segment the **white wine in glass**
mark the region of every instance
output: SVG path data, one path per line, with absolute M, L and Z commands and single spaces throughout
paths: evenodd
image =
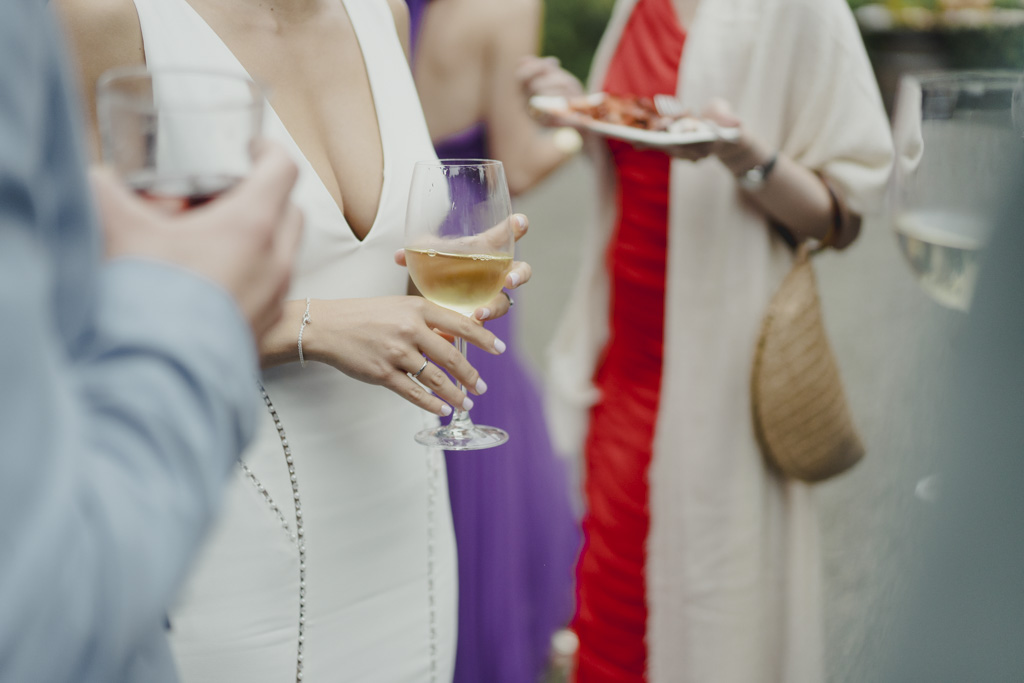
M 406 248 L 407 264 L 414 281 L 422 295 L 430 301 L 468 316 L 494 298 L 503 287 L 504 279 L 510 268 L 512 260 L 510 255 L 499 255 L 483 253 L 471 254 L 445 253 L 430 249 L 416 249 Z
M 938 302 L 950 308 L 966 311 L 969 307 L 978 273 L 981 250 L 987 238 L 988 228 L 977 216 L 932 210 L 921 210 L 898 214 L 893 221 L 899 245 L 910 268 L 922 289 Z
M 499 295 L 512 264 L 514 249 L 511 203 L 502 164 L 493 160 L 466 159 L 417 162 L 413 173 L 406 224 L 405 241 L 406 263 L 413 282 L 426 299 L 467 316 Z M 500 428 L 473 424 L 467 412 L 456 406 L 450 422 L 438 428 L 424 430 L 416 435 L 417 442 L 450 450 L 475 450 L 495 447 L 508 441 L 508 434 Z M 465 341 L 457 337 L 456 346 L 465 355 Z

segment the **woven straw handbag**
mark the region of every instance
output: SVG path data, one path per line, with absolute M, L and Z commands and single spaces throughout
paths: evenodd
M 865 451 L 850 414 L 837 363 L 824 327 L 816 279 L 811 262 L 812 248 L 806 242 L 798 247 L 793 267 L 770 302 L 763 321 L 756 349 L 751 380 L 752 410 L 756 436 L 764 456 L 772 467 L 788 477 L 809 482 L 822 481 L 846 471 L 863 458 Z M 845 211 L 831 188 L 838 227 Z

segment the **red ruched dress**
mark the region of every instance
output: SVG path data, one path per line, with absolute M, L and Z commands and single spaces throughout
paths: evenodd
M 611 287 L 610 336 L 594 380 L 602 396 L 592 410 L 585 450 L 585 487 L 587 511 L 583 524 L 585 540 L 577 570 L 577 612 L 572 624 L 580 639 L 577 667 L 577 683 L 639 683 L 646 679 L 646 618 L 645 547 L 649 525 L 648 482 L 662 371 L 669 190 L 669 157 L 657 151 L 641 151 L 624 142 L 608 141 L 618 180 L 618 217 L 605 259 Z M 638 0 L 607 73 L 604 89 L 611 94 L 652 96 L 676 91 L 685 34 L 670 0 Z

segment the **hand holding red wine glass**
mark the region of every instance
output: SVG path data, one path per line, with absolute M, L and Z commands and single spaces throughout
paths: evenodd
M 255 145 L 261 130 L 265 99 L 259 86 L 245 76 L 194 69 L 148 69 L 141 67 L 110 70 L 100 78 L 97 88 L 97 111 L 103 158 L 138 195 L 171 212 L 178 212 L 205 204 L 230 188 L 250 172 Z

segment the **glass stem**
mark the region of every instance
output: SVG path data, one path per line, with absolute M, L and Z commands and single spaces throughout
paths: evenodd
M 474 425 L 469 416 L 469 412 L 460 406 L 453 406 L 454 410 L 449 427 L 470 428 Z M 460 354 L 465 358 L 467 357 L 467 345 L 465 340 L 460 337 L 455 337 L 454 343 Z M 456 383 L 460 391 L 464 391 L 465 388 L 461 382 Z

